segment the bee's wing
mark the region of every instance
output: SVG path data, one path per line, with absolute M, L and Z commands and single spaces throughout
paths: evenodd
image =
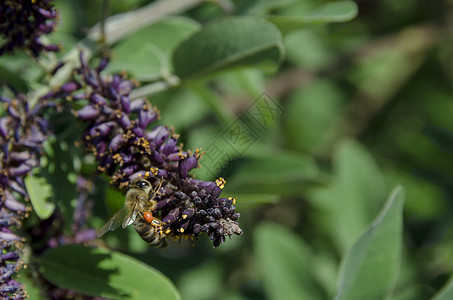
M 124 222 L 131 211 L 135 210 L 135 204 L 132 210 L 129 206 L 124 205 L 121 209 L 114 214 L 103 226 L 100 230 L 98 234 L 98 237 L 100 237 L 106 233 L 108 231 L 112 231 L 116 230 L 123 222 L 123 228 L 125 228 L 124 223 Z
M 132 224 L 135 220 L 138 213 L 136 209 L 137 202 L 135 202 L 132 206 L 132 208 L 127 211 L 127 215 L 122 219 L 122 227 L 123 229 Z

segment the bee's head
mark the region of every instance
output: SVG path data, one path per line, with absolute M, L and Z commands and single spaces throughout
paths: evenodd
M 150 182 L 142 178 L 137 178 L 133 180 L 132 180 L 130 185 L 129 188 L 136 188 L 140 189 L 144 191 L 148 191 L 149 192 L 152 188 L 152 186 Z

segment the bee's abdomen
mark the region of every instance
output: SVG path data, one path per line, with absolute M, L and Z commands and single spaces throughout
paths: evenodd
M 158 232 L 158 227 L 151 225 L 141 220 L 134 224 L 134 227 L 137 232 L 141 238 L 151 246 L 154 247 L 159 248 L 167 246 L 166 239 L 162 237 L 160 232 Z

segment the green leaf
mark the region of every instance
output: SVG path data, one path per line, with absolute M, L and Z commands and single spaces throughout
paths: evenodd
M 333 133 L 336 128 L 335 120 L 340 112 L 343 104 L 346 100 L 346 96 L 343 94 L 342 90 L 330 81 L 321 79 L 315 81 L 308 86 L 300 88 L 289 97 L 286 108 L 287 114 L 283 120 L 285 124 L 289 142 L 292 147 L 301 150 L 306 151 L 320 149 L 331 140 Z
M 398 186 L 391 193 L 383 209 L 374 221 L 365 232 L 355 243 L 346 255 L 341 265 L 338 289 L 334 300 L 347 299 L 385 299 L 392 289 L 399 269 L 402 249 L 402 231 L 403 223 L 402 216 L 404 201 L 404 191 L 402 187 Z
M 448 153 L 453 153 L 453 132 L 447 129 L 441 127 L 429 126 L 425 126 L 424 131 L 428 136 L 433 143 L 435 145 L 439 148 Z
M 32 175 L 28 175 L 25 179 L 25 185 L 32 205 L 34 210 L 40 219 L 45 219 L 49 218 L 53 212 L 55 208 L 55 203 L 49 202 L 53 197 L 53 193 L 52 186 L 48 182 L 46 178 Z
M 221 261 L 218 260 L 208 264 L 199 264 L 192 269 L 185 272 L 183 276 L 181 276 L 177 285 L 180 289 L 181 294 L 184 295 L 184 300 L 215 299 L 219 297 L 219 292 L 224 286 L 224 276 L 223 271 L 224 269 Z
M 107 69 L 108 71 L 113 72 L 124 70 L 128 71 L 140 80 L 154 80 L 170 73 L 172 68 L 171 56 L 175 47 L 184 39 L 195 31 L 200 27 L 198 23 L 190 19 L 182 17 L 172 17 L 164 20 L 144 28 L 134 33 L 123 40 L 115 46 L 112 55 L 112 59 Z
M 239 3 L 247 7 L 241 12 L 244 14 L 252 14 L 254 15 L 266 13 L 272 10 L 278 9 L 292 4 L 296 2 L 298 2 L 298 0 L 260 0 L 256 1 L 252 1 L 248 2 L 248 1 L 241 2 Z
M 309 13 L 301 16 L 268 16 L 266 19 L 273 23 L 284 33 L 312 24 L 320 24 L 334 22 L 345 22 L 354 19 L 358 13 L 358 7 L 356 3 L 352 1 L 334 1 L 336 2 L 327 3 L 315 9 Z
M 295 152 L 273 149 L 257 150 L 264 147 L 259 145 L 247 152 L 248 157 L 242 160 L 233 161 L 232 164 L 236 173 L 227 184 L 225 191 L 232 194 L 240 193 L 247 194 L 257 193 L 258 194 L 268 194 L 291 195 L 298 194 L 309 186 L 319 184 L 320 174 L 317 164 L 311 157 Z
M 257 262 L 261 269 L 261 275 L 263 279 L 263 286 L 267 293 L 269 299 L 280 299 L 284 300 L 291 299 L 319 299 L 320 295 L 316 288 L 310 273 L 312 258 L 312 252 L 310 248 L 301 238 L 282 226 L 270 223 L 264 223 L 258 226 L 254 233 L 254 250 L 256 254 Z
M 287 55 L 287 61 L 306 70 L 319 70 L 331 64 L 336 55 L 329 46 L 330 40 L 325 38 L 325 34 L 311 28 L 304 28 L 292 32 L 284 36 L 284 43 Z M 300 90 L 311 87 L 311 85 L 301 86 Z M 315 102 L 324 102 L 322 101 L 312 101 Z M 331 80 L 329 83 L 333 85 Z M 316 81 L 323 81 L 319 79 Z M 305 49 L 302 51 L 299 49 Z
M 37 279 L 32 277 L 32 273 L 33 273 L 30 268 L 22 268 L 16 273 L 15 280 L 16 280 L 24 285 L 25 288 L 24 288 L 26 292 L 29 297 L 29 299 L 38 300 L 43 300 L 45 299 L 41 293 L 39 286 L 36 281 L 37 281 Z
M 54 248 L 48 251 L 44 254 L 40 263 L 40 270 L 44 277 L 51 282 L 60 287 L 77 291 L 83 294 L 114 299 L 181 299 L 180 295 L 170 280 L 157 270 L 135 259 L 121 253 L 113 252 L 100 248 L 91 248 L 79 245 L 67 245 Z
M 249 208 L 261 205 L 268 204 L 273 204 L 278 203 L 280 199 L 280 195 L 274 194 L 244 194 L 246 193 L 238 194 L 234 194 L 222 193 L 222 197 L 228 197 L 237 198 L 237 201 L 235 205 L 238 211 Z
M 180 44 L 175 51 L 173 57 L 173 62 L 176 74 L 183 79 L 206 75 L 215 72 L 234 67 L 246 67 L 261 68 L 265 70 L 275 70 L 282 60 L 284 48 L 282 44 L 281 34 L 273 24 L 261 19 L 253 17 L 229 17 L 206 25 L 202 29 Z
M 106 191 L 105 196 L 105 201 L 108 207 L 112 213 L 113 213 L 119 210 L 124 204 L 125 200 L 125 196 L 122 192 L 117 189 L 110 186 L 109 186 Z
M 453 277 L 451 277 L 446 284 L 442 287 L 440 291 L 433 296 L 432 300 L 448 300 L 453 299 Z
M 161 109 L 161 119 L 175 127 L 176 132 L 180 132 L 184 129 L 189 127 L 192 124 L 203 119 L 208 114 L 212 111 L 205 105 L 204 105 L 200 95 L 189 89 L 179 89 L 167 102 L 167 104 L 164 109 Z
M 0 58 L 0 84 L 7 84 L 22 92 L 27 92 L 28 90 L 28 86 L 26 81 L 17 73 L 6 68 L 4 64 L 3 65 Z
M 360 144 L 352 140 L 344 140 L 337 148 L 334 155 L 335 167 L 335 179 L 336 181 L 334 189 L 337 193 L 334 210 L 337 211 L 338 222 L 336 227 L 338 230 L 338 237 L 340 244 L 344 250 L 348 249 L 359 236 L 378 212 L 385 199 L 387 191 L 382 173 L 377 163 L 367 149 Z
M 314 191 L 311 195 L 312 204 L 327 212 L 331 217 L 327 219 L 332 230 L 333 238 L 342 254 L 349 249 L 379 211 L 382 204 L 385 200 L 387 189 L 382 173 L 377 163 L 367 149 L 357 142 L 353 140 L 342 140 L 334 151 L 333 159 L 334 161 L 334 172 L 332 184 L 326 188 L 322 188 Z

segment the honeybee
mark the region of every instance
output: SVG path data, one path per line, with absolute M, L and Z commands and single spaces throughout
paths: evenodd
M 123 229 L 132 224 L 134 228 L 143 240 L 153 247 L 162 247 L 166 246 L 166 241 L 162 233 L 162 224 L 160 220 L 153 217 L 151 211 L 155 209 L 157 202 L 153 199 L 160 188 L 162 184 L 162 180 L 155 190 L 152 190 L 152 186 L 150 182 L 142 178 L 135 178 L 131 183 L 126 193 L 126 198 L 124 206 L 112 216 L 100 230 L 97 237 L 100 237 L 108 231 L 114 231 L 121 225 Z M 152 192 L 151 199 L 149 199 L 151 194 Z

